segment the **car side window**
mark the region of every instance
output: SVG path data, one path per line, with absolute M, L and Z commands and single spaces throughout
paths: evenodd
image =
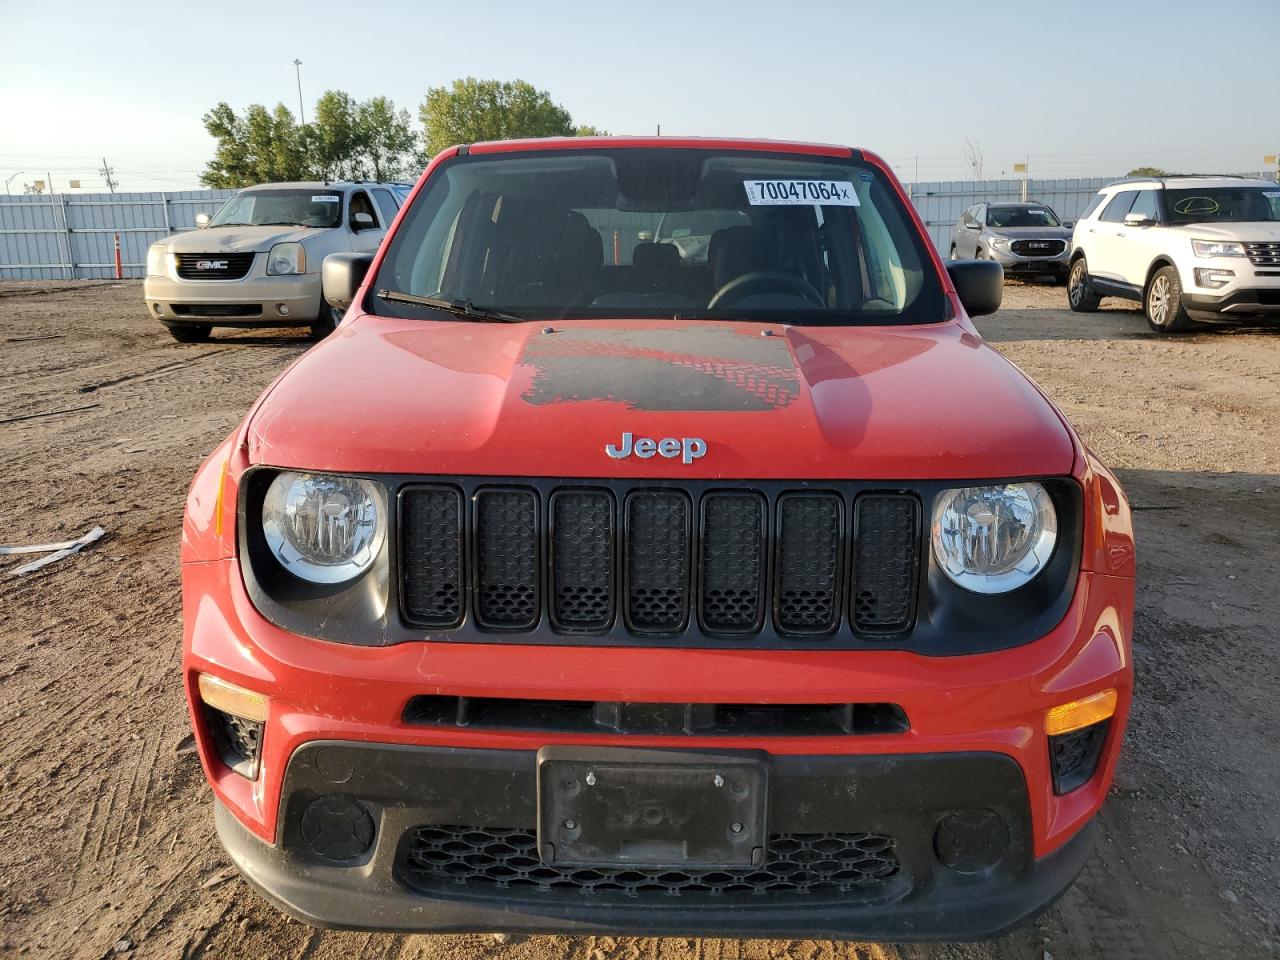
M 1087 206 L 1078 219 L 1082 220 L 1090 218 L 1093 214 L 1102 204 L 1107 197 L 1107 194 L 1100 192 L 1092 198 Z
M 389 190 L 375 188 L 371 191 L 378 208 L 382 214 L 383 223 L 388 226 L 392 223 L 396 215 L 398 207 Z
M 353 231 L 359 229 L 356 219 L 357 214 L 366 213 L 372 218 L 374 227 L 379 226 L 379 219 L 367 193 L 363 191 L 357 191 L 351 197 L 348 216 L 349 225 Z
M 1125 215 L 1130 211 L 1139 191 L 1122 191 L 1115 196 L 1103 211 L 1099 219 L 1105 222 L 1123 222 Z
M 980 226 L 987 226 L 987 204 L 978 204 L 975 210 L 975 217 L 976 223 Z
M 1139 191 L 1129 213 L 1144 214 L 1154 221 L 1159 219 L 1156 190 L 1147 190 Z

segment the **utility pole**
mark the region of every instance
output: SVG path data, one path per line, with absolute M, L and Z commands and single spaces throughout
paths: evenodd
M 300 77 L 300 68 L 303 62 L 299 59 L 295 58 L 293 61 L 295 68 L 299 101 L 299 110 L 300 124 L 305 124 L 305 115 Z
M 10 185 L 14 179 L 21 175 L 24 171 L 19 171 L 6 179 L 5 184 L 6 195 L 10 195 Z
M 659 122 L 656 127 L 656 135 L 660 137 L 661 135 L 661 126 Z
M 113 168 L 109 166 L 105 157 L 102 158 L 102 166 L 98 171 L 105 181 L 110 193 L 114 193 L 118 182 L 113 176 L 114 172 Z

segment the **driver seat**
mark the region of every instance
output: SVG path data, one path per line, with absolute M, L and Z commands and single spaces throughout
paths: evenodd
M 760 271 L 786 271 L 775 245 L 767 235 L 757 227 L 744 225 L 720 229 L 713 233 L 709 242 L 708 256 L 712 277 L 712 295 L 731 281 L 747 274 Z

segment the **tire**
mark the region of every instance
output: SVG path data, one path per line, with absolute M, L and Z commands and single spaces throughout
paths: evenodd
M 1193 324 L 1182 303 L 1182 288 L 1177 269 L 1172 266 L 1163 266 L 1153 275 L 1144 294 L 1144 311 L 1150 328 L 1160 334 L 1182 333 L 1190 329 Z
M 983 249 L 980 245 L 976 245 L 975 250 L 974 259 L 981 260 L 986 259 Z
M 166 324 L 167 330 L 174 340 L 180 343 L 196 343 L 208 341 L 212 329 L 211 325 L 197 324 Z
M 310 338 L 317 341 L 324 339 L 336 331 L 338 325 L 346 312 L 323 301 L 320 314 L 310 327 Z
M 1076 259 L 1071 265 L 1067 279 L 1067 294 L 1069 307 L 1074 312 L 1094 312 L 1098 310 L 1101 298 L 1092 288 L 1085 258 L 1083 256 Z

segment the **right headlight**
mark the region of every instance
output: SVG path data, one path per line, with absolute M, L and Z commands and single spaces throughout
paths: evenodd
M 306 273 L 306 262 L 305 251 L 301 243 L 290 241 L 275 244 L 270 249 L 267 259 L 266 274 L 273 276 L 296 275 Z
M 351 580 L 368 570 L 377 558 L 386 534 L 386 511 L 380 486 L 368 480 L 344 476 L 293 472 L 283 472 L 274 478 L 267 490 L 262 509 L 262 527 L 267 546 L 283 567 L 294 575 L 313 583 L 336 584 Z
M 146 272 L 148 276 L 165 276 L 167 249 L 163 243 L 154 243 L 148 249 L 146 260 Z
M 964 589 L 983 594 L 1004 593 L 1025 585 L 1035 578 L 1049 562 L 1057 539 L 1058 519 L 1052 499 L 1041 483 L 1023 482 L 1009 484 L 965 487 L 943 491 L 935 501 L 932 520 L 932 542 L 935 559 L 947 577 Z
M 1198 257 L 1203 258 L 1226 257 L 1242 257 L 1246 255 L 1243 243 L 1229 241 L 1192 239 L 1193 253 Z

